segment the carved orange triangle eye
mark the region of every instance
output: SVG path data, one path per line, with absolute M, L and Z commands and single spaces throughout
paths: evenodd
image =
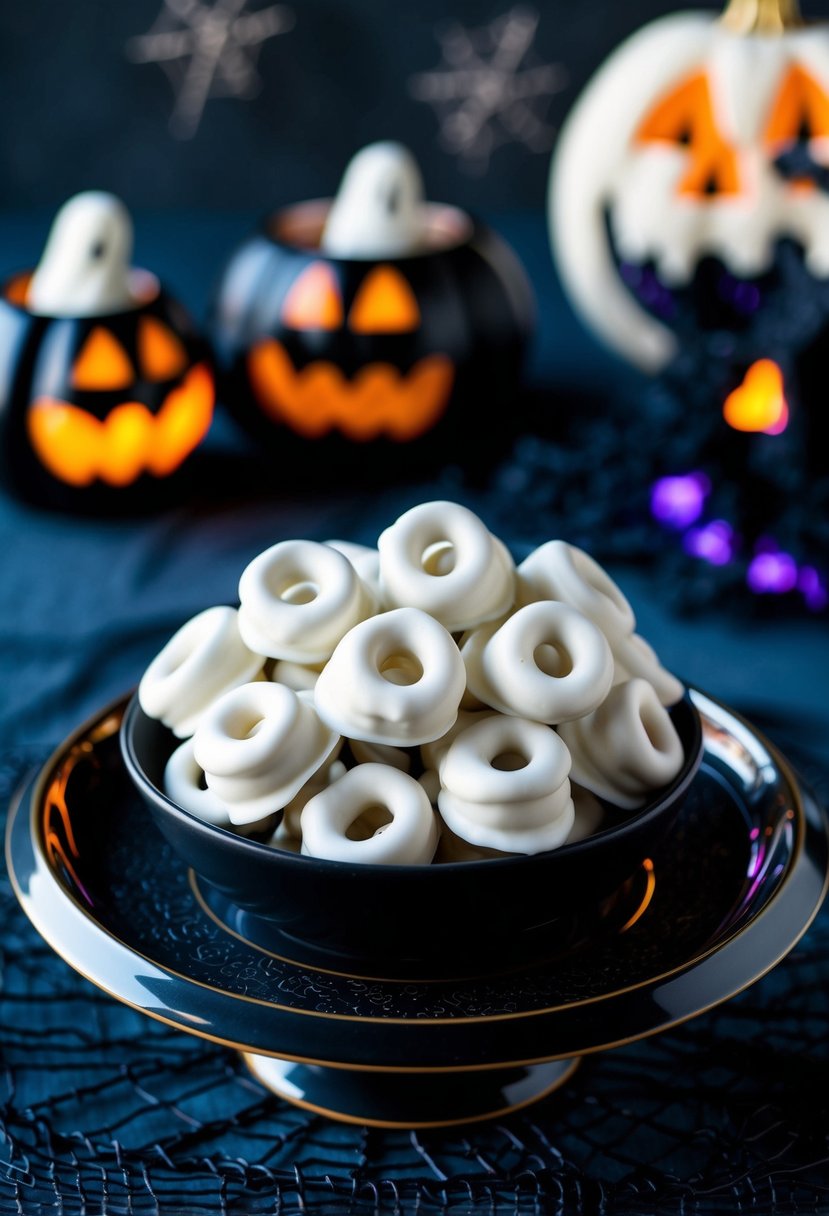
M 725 194 L 736 194 L 740 189 L 737 153 L 719 131 L 708 79 L 704 73 L 698 73 L 684 80 L 673 90 L 659 100 L 640 125 L 635 136 L 636 143 L 662 142 L 687 148 L 689 164 L 679 183 L 678 192 L 703 199 Z
M 390 266 L 379 266 L 370 272 L 365 279 L 349 314 L 349 326 L 355 333 L 367 334 L 411 332 L 419 327 L 421 318 L 417 302 L 410 286 L 400 272 Z
M 138 331 L 138 352 L 139 360 L 144 376 L 151 381 L 161 381 L 174 378 L 184 370 L 188 361 L 185 349 L 179 338 L 158 318 L 148 315 L 141 318 Z
M 289 327 L 299 330 L 318 330 L 331 331 L 341 327 L 343 320 L 342 302 L 338 282 L 332 269 L 325 262 L 315 262 L 305 269 L 288 291 L 282 310 L 282 320 Z
M 829 136 L 829 97 L 821 85 L 801 65 L 793 65 L 788 72 L 772 108 L 765 131 L 765 142 L 772 147 L 817 138 Z
M 127 389 L 135 379 L 134 370 L 128 355 L 113 334 L 101 326 L 95 326 L 83 346 L 73 367 L 72 384 L 75 389 L 98 391 Z

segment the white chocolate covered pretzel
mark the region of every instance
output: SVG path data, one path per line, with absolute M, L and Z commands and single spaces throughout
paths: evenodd
M 356 573 L 349 560 L 330 546 L 304 540 L 289 540 L 278 543 L 256 557 L 243 572 L 239 586 L 239 625 L 242 636 L 251 648 L 272 658 L 289 660 L 306 666 L 326 662 L 341 638 L 350 628 L 370 615 L 376 607 L 373 595 Z
M 289 838 L 297 842 L 297 852 L 301 841 L 301 816 L 305 806 L 310 799 L 346 774 L 346 767 L 341 760 L 337 759 L 325 765 L 315 773 L 311 777 L 285 807 L 281 821 L 269 842 L 277 847 L 286 847 L 286 843 Z
M 180 739 L 193 734 L 201 716 L 211 703 L 229 689 L 252 681 L 263 670 L 264 658 L 246 645 L 240 635 L 237 610 L 226 606 L 216 606 L 199 613 L 177 631 L 147 668 L 139 684 L 138 697 L 142 708 L 148 716 L 162 721 Z
M 684 694 L 684 686 L 673 674 L 663 667 L 655 652 L 646 640 L 639 635 L 633 634 L 628 637 L 618 640 L 612 644 L 615 662 L 614 683 L 622 683 L 632 678 L 642 678 L 653 686 L 662 705 L 670 707 L 678 702 Z
M 204 771 L 208 788 L 227 805 L 232 823 L 244 824 L 261 818 L 286 806 L 313 774 L 334 757 L 341 740 L 316 714 L 311 693 L 296 693 L 282 685 L 264 682 L 245 685 L 226 694 L 212 705 L 202 718 L 194 739 L 194 756 Z
M 573 826 L 574 811 L 569 782 L 570 755 L 556 732 L 538 722 L 494 714 L 460 732 L 444 756 L 440 772 L 442 787 L 438 796 L 439 811 L 452 832 L 474 845 L 514 853 L 537 853 L 563 845 Z
M 662 706 L 652 685 L 643 679 L 632 679 L 614 687 L 604 702 L 594 713 L 559 727 L 559 733 L 571 752 L 573 779 L 598 796 L 625 810 L 641 806 L 652 792 L 670 783 L 680 771 L 684 757 L 682 744 L 667 710 Z
M 293 662 L 288 660 L 279 660 L 274 663 L 271 679 L 276 683 L 282 684 L 297 692 L 314 690 L 322 665 L 310 666 Z
M 571 780 L 571 793 L 574 805 L 574 823 L 566 843 L 569 844 L 578 842 L 594 834 L 601 829 L 606 815 L 605 809 L 595 795 Z
M 488 709 L 481 711 L 468 711 L 460 709 L 455 721 L 446 733 L 439 738 L 423 745 L 421 749 L 421 756 L 427 771 L 434 770 L 439 777 L 441 766 L 447 751 L 459 733 L 475 723 L 493 715 L 495 711 Z
M 412 606 L 427 612 L 452 632 L 461 631 L 502 616 L 513 605 L 515 590 L 514 562 L 507 549 L 472 511 L 456 503 L 438 501 L 422 504 L 408 511 L 380 535 L 378 545 L 384 601 L 390 607 Z
M 264 830 L 274 821 L 272 816 L 235 827 L 231 822 L 228 808 L 205 784 L 204 772 L 196 760 L 193 751 L 193 740 L 189 737 L 171 755 L 165 767 L 163 782 L 164 791 L 170 799 L 185 810 L 206 822 L 245 835 Z
M 364 583 L 369 586 L 379 602 L 380 596 L 380 562 L 378 550 L 355 542 L 334 539 L 323 542 L 328 546 L 336 550 L 346 557 Z
M 359 739 L 349 739 L 349 746 L 354 758 L 359 764 L 368 762 L 387 764 L 404 772 L 410 772 L 412 765 L 412 755 L 406 749 L 386 744 L 371 742 Z
M 541 601 L 524 606 L 502 623 L 486 625 L 468 634 L 462 644 L 461 650 L 467 673 L 468 688 L 482 701 L 503 713 L 554 724 L 583 716 L 601 704 L 611 687 L 613 676 L 613 661 L 610 648 L 601 630 L 577 610 L 564 603 Z
M 320 792 L 305 805 L 301 819 L 303 853 L 315 857 L 354 863 L 375 864 L 425 864 L 433 860 L 439 837 L 438 822 L 427 796 L 420 784 L 407 774 L 386 765 L 366 763 L 349 770 L 334 786 Z
M 450 863 L 491 860 L 509 857 L 509 853 L 472 844 L 468 841 L 457 835 L 443 822 L 439 843 L 435 858 L 436 863 Z
M 340 642 L 316 683 L 314 698 L 319 715 L 330 727 L 352 740 L 403 746 L 422 744 L 444 735 L 456 718 L 465 683 L 464 665 L 457 647 L 443 626 L 425 613 L 414 608 L 400 608 L 372 618 L 354 627 Z
M 541 600 L 555 600 L 571 605 L 598 626 L 610 641 L 630 634 L 635 626 L 634 612 L 625 596 L 603 568 L 584 551 L 561 540 L 554 540 L 541 545 L 517 567 L 518 603 L 525 604 Z

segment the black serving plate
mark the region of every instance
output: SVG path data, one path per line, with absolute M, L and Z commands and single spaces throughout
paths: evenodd
M 705 737 L 703 762 L 672 827 L 616 898 L 590 915 L 557 955 L 480 979 L 375 980 L 333 969 L 311 969 L 245 939 L 236 926 L 224 926 L 189 871 L 157 830 L 125 772 L 117 743 L 124 702 L 106 711 L 68 740 L 18 799 L 8 818 L 7 862 L 20 902 L 40 933 L 70 964 L 112 995 L 160 1020 L 243 1051 L 259 1079 L 291 1100 L 348 1120 L 398 1126 L 433 1125 L 482 1118 L 531 1102 L 565 1080 L 578 1057 L 661 1031 L 732 996 L 771 969 L 804 933 L 824 897 L 829 856 L 825 818 L 809 792 L 801 789 L 784 760 L 747 723 L 700 692 L 691 692 Z
M 545 957 L 557 957 L 582 937 L 592 917 L 604 915 L 674 821 L 702 760 L 702 735 L 699 715 L 687 696 L 669 711 L 683 747 L 684 761 L 674 780 L 642 807 L 628 813 L 608 806 L 602 830 L 583 840 L 535 855 L 431 865 L 366 865 L 320 859 L 276 849 L 205 822 L 173 803 L 162 791 L 164 767 L 179 741 L 159 722 L 146 716 L 135 695 L 126 708 L 120 732 L 123 760 L 157 827 L 196 876 L 198 895 L 223 924 L 262 947 L 310 967 L 392 978 L 481 976 Z

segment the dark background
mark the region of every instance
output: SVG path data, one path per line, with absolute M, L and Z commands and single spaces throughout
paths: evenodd
M 133 39 L 152 29 L 162 9 L 162 0 L 1 0 L 0 17 L 0 207 L 54 206 L 80 188 L 106 188 L 121 194 L 132 208 L 262 208 L 331 192 L 349 155 L 367 141 L 392 137 L 407 141 L 422 163 L 430 196 L 480 210 L 543 207 L 552 137 L 587 77 L 627 33 L 676 7 L 670 0 L 553 0 L 513 5 L 501 0 L 290 0 L 293 28 L 263 42 L 259 59 L 260 92 L 250 99 L 211 98 L 195 133 L 184 139 L 169 129 L 175 94 L 157 64 L 132 62 Z M 555 92 L 541 97 L 535 110 L 545 129 L 533 134 L 531 149 L 519 139 L 498 147 L 489 158 L 467 157 L 442 146 L 434 108 L 412 95 L 412 79 L 441 65 L 440 35 L 450 33 L 454 22 L 478 32 L 510 12 L 537 22 L 531 49 L 519 66 L 555 65 Z M 223 0 L 170 0 L 181 8 L 211 7 Z M 829 2 L 806 0 L 807 16 L 826 15 Z M 250 12 L 268 8 L 268 0 L 247 0 Z
M 325 1198 L 381 1192 L 377 1180 L 391 1175 L 384 1210 L 414 1211 L 390 1198 L 425 1191 L 461 1210 L 492 1213 L 689 1212 L 825 1213 L 829 1183 L 829 979 L 829 919 L 825 913 L 787 962 L 734 1002 L 650 1042 L 589 1059 L 560 1097 L 496 1124 L 426 1138 L 336 1127 L 267 1097 L 231 1053 L 160 1026 L 97 992 L 40 941 L 20 910 L 0 865 L 0 1213 L 58 1212 L 71 1216 L 106 1202 L 133 1213 L 232 1212 L 341 1212 Z M 429 195 L 484 212 L 525 261 L 538 297 L 540 317 L 529 374 L 551 411 L 567 411 L 588 393 L 603 401 L 619 390 L 621 364 L 599 348 L 573 316 L 557 283 L 548 250 L 543 209 L 552 136 L 589 74 L 627 33 L 671 8 L 669 0 L 535 0 L 534 62 L 559 66 L 558 90 L 538 112 L 550 130 L 530 148 L 514 138 L 485 158 L 464 158 L 440 145 L 434 110 L 411 96 L 410 78 L 439 66 L 441 25 L 483 29 L 511 10 L 509 0 L 290 0 L 295 27 L 265 42 L 260 58 L 261 88 L 255 99 L 211 99 L 190 139 L 172 134 L 173 90 L 159 67 L 129 61 L 130 39 L 154 27 L 163 0 L 0 0 L 0 267 L 7 272 L 37 260 L 51 213 L 69 194 L 90 187 L 114 189 L 136 213 L 137 261 L 157 271 L 201 318 L 221 261 L 263 210 L 333 190 L 348 156 L 366 141 L 391 136 L 407 141 L 423 163 Z M 291 536 L 375 541 L 378 530 L 418 500 L 459 494 L 445 483 L 320 495 L 311 468 L 303 494 L 285 490 L 276 458 L 269 493 L 230 497 L 218 474 L 207 495 L 146 519 L 76 519 L 30 509 L 0 489 L 0 832 L 7 801 L 25 771 L 83 719 L 136 683 L 145 666 L 184 619 L 212 603 L 234 602 L 239 573 L 259 549 Z M 779 619 L 723 603 L 720 610 L 677 618 L 671 588 L 652 570 L 613 569 L 636 608 L 640 628 L 667 665 L 762 725 L 827 797 L 829 655 L 825 619 Z M 829 0 L 805 0 L 806 16 L 828 16 Z M 168 0 L 188 11 L 233 0 Z M 504 539 L 522 544 L 527 520 Z M 222 414 L 216 449 L 228 441 Z

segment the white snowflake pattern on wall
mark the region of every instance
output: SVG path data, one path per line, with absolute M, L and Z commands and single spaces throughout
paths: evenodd
M 153 63 L 162 68 L 172 84 L 175 100 L 169 128 L 177 138 L 191 139 L 198 130 L 207 102 L 211 97 L 252 98 L 260 91 L 262 81 L 256 66 L 262 43 L 276 35 L 288 32 L 295 24 L 294 12 L 282 3 L 247 12 L 248 0 L 215 0 L 212 4 L 199 0 L 163 0 L 163 6 L 150 30 L 129 40 L 126 54 L 135 63 Z
M 493 151 L 504 144 L 517 143 L 538 154 L 550 151 L 556 130 L 545 119 L 552 96 L 563 89 L 567 78 L 562 65 L 539 63 L 532 49 L 539 21 L 536 10 L 518 5 L 485 26 L 469 29 L 457 22 L 435 31 L 441 46 L 442 61 L 435 69 L 413 75 L 408 83 L 412 97 L 433 106 L 439 121 L 439 142 L 467 171 L 482 175 L 487 171 Z

